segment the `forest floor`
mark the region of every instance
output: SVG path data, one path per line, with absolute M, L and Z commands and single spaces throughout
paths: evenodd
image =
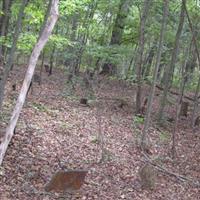
M 134 103 L 136 87 L 123 81 L 105 79 L 101 80 L 101 87 L 96 88 L 96 97 L 89 101 L 89 106 L 80 105 L 80 99 L 86 95 L 87 91 L 81 82 L 77 83 L 74 90 L 70 92 L 70 87 L 66 82 L 66 73 L 61 69 L 56 69 L 51 76 L 43 73 L 41 86 L 34 84 L 33 93 L 28 96 L 19 120 L 16 131 L 7 152 L 0 171 L 0 200 L 8 200 L 30 200 L 71 199 L 94 200 L 172 200 L 195 200 L 200 199 L 200 188 L 187 181 L 181 181 L 175 177 L 157 170 L 156 186 L 154 190 L 146 191 L 141 188 L 139 170 L 146 162 L 138 147 L 138 143 L 143 125 L 143 119 L 134 115 Z M 157 160 L 160 165 L 169 171 L 189 178 L 195 181 L 200 180 L 200 139 L 199 130 L 196 130 L 197 134 L 192 133 L 190 116 L 179 121 L 176 139 L 177 155 L 175 161 L 170 158 L 171 135 L 173 128 L 173 123 L 166 123 L 164 127 L 159 127 L 156 122 L 155 114 L 158 109 L 159 96 L 154 100 L 152 122 L 148 133 L 151 144 L 151 158 Z M 84 184 L 79 191 L 70 196 L 57 193 L 45 193 L 44 187 L 54 173 L 61 169 L 80 169 L 89 170 Z M 12 72 L 7 86 L 6 99 L 4 105 L 4 110 L 1 114 L 1 130 L 5 127 L 20 89 L 26 68 L 21 66 L 15 68 Z M 175 105 L 169 104 L 166 111 L 170 117 L 174 116 Z M 104 160 L 102 158 L 102 146 L 98 139 L 100 132 L 103 137 Z M 143 95 L 147 95 L 149 87 L 145 85 Z M 17 83 L 17 91 L 12 91 L 13 83 Z M 175 101 L 177 97 L 172 97 Z

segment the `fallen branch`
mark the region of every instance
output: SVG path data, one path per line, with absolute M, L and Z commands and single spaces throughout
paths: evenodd
M 145 157 L 146 161 L 156 168 L 158 170 L 170 176 L 172 176 L 176 178 L 180 181 L 182 182 L 186 181 L 197 187 L 200 187 L 200 183 L 199 181 L 195 181 L 192 179 L 182 175 L 172 172 L 158 164 L 157 164 L 147 155 L 143 152 L 142 151 L 142 155 Z
M 179 93 L 175 91 L 169 90 L 169 94 L 170 93 L 174 95 L 181 95 Z M 194 101 L 194 99 L 185 95 L 182 97 L 191 101 Z M 157 85 L 156 84 L 156 88 L 160 89 L 158 90 L 163 90 L 163 88 L 161 86 Z M 199 95 L 198 100 L 200 97 Z

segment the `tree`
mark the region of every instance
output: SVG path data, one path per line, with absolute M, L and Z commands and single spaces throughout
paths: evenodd
M 141 111 L 141 98 L 142 76 L 142 70 L 143 58 L 145 38 L 144 39 L 145 33 L 145 26 L 148 14 L 149 9 L 152 2 L 151 0 L 145 0 L 144 2 L 142 14 L 140 22 L 140 35 L 138 48 L 136 64 L 136 77 L 137 85 L 136 102 L 136 114 L 139 114 Z
M 111 46 L 111 47 L 116 45 L 120 45 L 122 41 L 122 37 L 125 25 L 125 21 L 128 15 L 128 13 L 133 2 L 130 0 L 121 0 L 119 6 L 119 10 L 117 14 L 117 15 L 112 32 L 112 34 L 109 46 Z M 113 63 L 106 61 L 102 67 L 101 75 L 102 74 L 114 74 L 116 70 L 116 66 Z
M 174 47 L 172 51 L 171 59 L 170 64 L 166 66 L 164 74 L 164 89 L 162 97 L 160 101 L 160 104 L 158 118 L 161 123 L 163 121 L 163 117 L 164 109 L 166 104 L 167 94 L 170 87 L 170 83 L 172 82 L 172 77 L 174 70 L 174 68 L 176 61 L 179 48 L 179 43 L 183 27 L 185 15 L 185 11 L 184 8 L 183 3 L 182 3 L 180 16 L 178 28 L 175 39 Z M 187 0 L 183 0 L 184 3 Z
M 189 48 L 186 48 L 185 53 L 185 58 L 183 62 L 181 71 L 182 75 L 180 84 L 179 95 L 177 96 L 176 113 L 174 126 L 172 134 L 172 157 L 174 160 L 176 153 L 176 135 L 177 127 L 179 119 L 180 113 L 181 113 L 181 109 L 183 101 L 184 91 L 186 83 L 185 78 L 186 80 L 186 65 L 188 57 L 189 52 Z
M 1 75 L 0 73 L 0 109 L 1 111 L 4 95 L 4 93 L 5 87 L 10 70 L 12 66 L 16 49 L 17 43 L 21 29 L 22 21 L 24 14 L 24 10 L 28 1 L 29 0 L 23 0 L 21 4 L 20 9 L 18 14 L 18 18 L 16 24 L 15 31 L 13 35 L 13 39 L 12 46 L 10 50 L 9 56 L 8 57 L 8 61 L 7 61 L 3 71 Z
M 7 37 L 8 29 L 10 15 L 10 11 L 12 3 L 12 0 L 3 0 L 2 3 L 2 8 L 3 14 L 1 18 L 0 19 L 0 36 L 4 38 L 5 39 L 6 35 Z M 3 63 L 3 61 L 5 58 L 5 47 L 3 43 L 0 46 L 0 58 L 1 62 L 0 63 Z
M 75 52 L 76 54 L 76 58 L 73 63 L 72 68 L 74 74 L 78 74 L 80 68 L 82 57 L 85 47 L 86 44 L 88 40 L 89 32 L 90 23 L 92 20 L 94 16 L 96 8 L 97 8 L 97 2 L 99 1 L 93 0 L 92 0 L 89 5 L 87 11 L 86 15 L 83 22 L 83 26 L 85 27 L 85 32 L 84 32 L 78 36 L 79 45 Z M 72 36 L 73 38 L 73 33 Z
M 152 47 L 151 47 L 147 57 L 143 66 L 143 70 L 142 74 L 144 79 L 146 79 L 150 74 L 151 66 L 154 58 L 156 47 L 155 49 L 156 45 L 154 44 L 153 43 Z
M 193 40 L 196 53 L 199 66 L 199 70 L 200 68 L 200 54 L 198 48 L 195 32 L 194 32 L 192 23 L 190 19 L 190 17 L 187 10 L 186 2 L 183 0 L 182 1 L 182 2 L 184 9 L 186 13 L 187 18 L 189 23 L 190 30 L 192 34 L 192 40 Z M 200 78 L 199 76 L 198 82 L 195 93 L 194 102 L 194 104 L 192 116 L 192 128 L 194 129 L 195 122 L 196 118 L 196 112 L 198 105 L 198 95 L 200 88 Z
M 58 6 L 59 0 L 52 0 L 50 1 L 51 7 L 49 16 L 47 19 L 46 25 L 43 30 L 33 50 L 29 60 L 28 67 L 23 84 L 21 90 L 11 117 L 10 121 L 6 130 L 6 133 L 3 139 L 3 141 L 0 145 L 0 165 L 1 165 L 8 146 L 10 141 L 11 141 L 15 127 L 17 122 L 24 103 L 25 101 L 26 95 L 32 79 L 37 61 L 41 51 L 44 47 L 54 27 L 58 17 Z
M 163 46 L 164 39 L 164 35 L 166 28 L 166 23 L 167 19 L 168 9 L 169 0 L 164 0 L 163 4 L 163 16 L 161 29 L 160 34 L 159 46 L 157 52 L 156 62 L 154 70 L 153 79 L 153 81 L 149 95 L 148 101 L 146 114 L 145 117 L 144 126 L 142 134 L 141 142 L 142 148 L 143 148 L 146 143 L 146 137 L 149 125 L 152 109 L 152 105 L 155 92 L 155 88 L 157 80 L 158 69 L 159 69 L 161 57 Z

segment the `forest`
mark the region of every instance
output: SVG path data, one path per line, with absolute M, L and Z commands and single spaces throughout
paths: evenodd
M 51 200 L 57 199 L 108 200 L 198 200 L 200 196 L 200 52 L 200 0 L 0 0 L 0 200 L 28 200 L 32 199 Z

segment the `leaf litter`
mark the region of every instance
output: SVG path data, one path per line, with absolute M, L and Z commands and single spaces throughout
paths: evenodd
M 99 101 L 95 102 L 90 106 L 84 107 L 79 104 L 79 100 L 82 94 L 82 89 L 80 85 L 72 92 L 71 96 L 65 94 L 68 87 L 65 82 L 66 76 L 62 69 L 55 69 L 53 75 L 49 77 L 43 72 L 43 82 L 41 87 L 35 84 L 33 94 L 28 96 L 17 126 L 17 130 L 10 144 L 2 166 L 0 169 L 0 199 L 21 199 L 25 200 L 34 199 L 42 199 L 46 200 L 61 199 L 103 200 L 121 200 L 119 199 L 136 200 L 167 200 L 197 200 L 200 196 L 200 192 L 199 188 L 179 181 L 162 173 L 158 173 L 158 177 L 155 190 L 151 191 L 142 190 L 138 173 L 140 168 L 144 163 L 144 159 L 138 147 L 137 141 L 140 135 L 142 124 L 140 119 L 136 125 L 133 121 L 134 115 L 134 104 L 135 86 L 122 81 L 104 79 L 101 87 L 98 92 Z M 151 126 L 149 130 L 149 135 L 152 146 L 153 157 L 158 159 L 162 166 L 169 169 L 174 172 L 190 177 L 196 180 L 200 180 L 200 143 L 198 134 L 193 134 L 189 126 L 190 120 L 180 120 L 177 133 L 178 142 L 177 147 L 178 158 L 174 161 L 169 160 L 170 132 L 173 128 L 171 124 L 163 131 L 158 130 L 155 119 L 155 115 L 153 113 Z M 88 170 L 85 182 L 79 191 L 73 194 L 48 193 L 44 191 L 45 186 L 56 171 L 61 170 L 61 168 L 65 170 L 73 170 L 77 169 Z M 21 85 L 24 74 L 24 67 L 14 69 L 11 74 L 7 87 L 3 113 L 4 120 L 1 123 L 1 129 L 5 128 L 5 121 L 8 119 Z M 102 155 L 102 148 L 98 138 L 99 131 L 97 115 L 97 105 L 101 105 L 101 131 L 103 135 L 103 144 L 105 159 L 100 162 Z M 119 108 L 115 106 L 115 100 L 121 98 L 127 102 L 126 107 Z M 13 80 L 17 80 L 17 92 L 12 92 L 10 88 Z M 170 105 L 167 109 L 168 115 L 173 115 L 175 107 Z M 153 110 L 156 111 L 158 107 L 159 97 L 156 97 L 153 106 Z M 144 86 L 144 96 L 148 94 L 149 86 Z

